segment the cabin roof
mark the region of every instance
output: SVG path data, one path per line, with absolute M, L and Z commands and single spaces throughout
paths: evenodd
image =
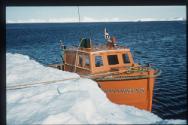
M 66 50 L 73 51 L 77 51 L 77 50 L 81 52 L 90 53 L 97 53 L 106 52 L 110 52 L 119 51 L 117 52 L 122 51 L 129 51 L 131 50 L 127 47 L 121 46 L 116 46 L 112 48 L 107 47 L 109 46 L 103 45 L 99 45 L 101 46 L 93 46 L 90 48 L 83 48 L 75 47 L 75 46 L 67 48 Z

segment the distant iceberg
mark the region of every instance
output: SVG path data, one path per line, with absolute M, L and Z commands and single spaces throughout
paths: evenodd
M 88 17 L 84 16 L 82 20 L 80 21 L 82 22 L 86 22 L 84 23 L 91 22 L 138 22 L 155 21 L 186 21 L 186 18 L 180 17 L 164 18 L 152 18 L 146 17 L 148 18 L 131 19 L 125 19 L 116 17 L 112 18 L 106 18 L 96 19 L 92 17 Z M 7 25 L 8 24 L 15 23 L 78 23 L 78 20 L 74 18 L 56 18 L 46 19 L 42 19 L 38 18 L 40 19 L 35 19 L 19 20 L 6 20 Z
M 46 81 L 52 81 L 70 78 L 75 78 L 77 79 L 58 82 L 51 84 L 46 85 L 42 84 L 38 86 L 33 86 L 23 89 L 7 90 L 7 125 L 18 124 L 138 124 L 180 124 L 186 124 L 186 120 L 163 120 L 158 116 L 152 113 L 142 110 L 136 108 L 131 106 L 121 105 L 117 105 L 110 102 L 107 98 L 104 92 L 99 88 L 95 82 L 89 79 L 85 79 L 81 78 L 78 74 L 58 70 L 48 67 L 46 67 L 31 59 L 26 55 L 6 53 L 6 64 L 7 88 L 10 88 L 16 85 L 24 84 L 26 85 L 39 82 L 38 83 Z

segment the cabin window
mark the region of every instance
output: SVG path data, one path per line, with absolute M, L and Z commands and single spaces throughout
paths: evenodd
M 95 66 L 98 67 L 103 66 L 103 63 L 102 56 L 95 56 Z
M 108 60 L 108 64 L 110 65 L 114 65 L 119 64 L 118 58 L 117 55 L 109 55 L 107 56 Z
M 81 66 L 82 68 L 83 64 L 83 59 L 81 55 L 79 55 L 79 66 Z
M 90 62 L 89 57 L 87 54 L 85 57 L 85 66 L 88 67 L 90 66 Z
M 123 59 L 123 60 L 125 64 L 130 63 L 130 62 L 128 54 L 124 54 L 122 55 Z

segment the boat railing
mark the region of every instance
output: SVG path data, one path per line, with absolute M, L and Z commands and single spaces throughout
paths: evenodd
M 77 50 L 90 51 L 108 50 L 109 50 L 109 47 L 103 44 L 98 44 L 96 45 L 94 44 L 90 47 L 92 48 L 85 48 L 77 46 L 78 45 L 73 45 L 66 48 L 66 50 L 75 50 L 73 51 Z M 130 49 L 126 46 L 115 45 L 117 46 L 114 47 L 110 49 L 118 49 L 116 50 L 121 49 Z M 79 49 L 77 48 L 79 47 Z

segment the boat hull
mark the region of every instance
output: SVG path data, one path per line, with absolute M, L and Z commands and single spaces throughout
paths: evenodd
M 142 109 L 150 111 L 152 110 L 152 104 L 153 90 L 154 86 L 155 78 L 145 78 L 145 79 L 127 80 L 121 80 L 107 81 L 109 80 L 103 81 L 97 81 L 97 82 L 99 86 L 106 94 L 109 100 L 117 104 L 124 104 L 134 106 L 140 109 Z
M 105 92 L 109 100 L 114 103 L 122 105 L 124 105 L 122 104 L 134 106 L 140 109 L 149 110 L 147 111 L 152 111 L 152 104 L 153 92 L 155 80 L 156 77 L 160 75 L 161 71 L 156 69 L 154 70 L 150 70 L 146 72 L 138 72 L 127 74 L 123 77 L 116 78 L 116 77 L 109 78 L 105 78 L 105 76 L 90 77 L 92 79 L 97 82 L 98 86 Z M 60 67 L 64 67 L 61 65 L 49 65 L 52 67 L 58 68 L 59 66 L 59 69 L 64 70 Z M 81 77 L 85 78 L 83 77 L 89 78 L 86 74 Z

